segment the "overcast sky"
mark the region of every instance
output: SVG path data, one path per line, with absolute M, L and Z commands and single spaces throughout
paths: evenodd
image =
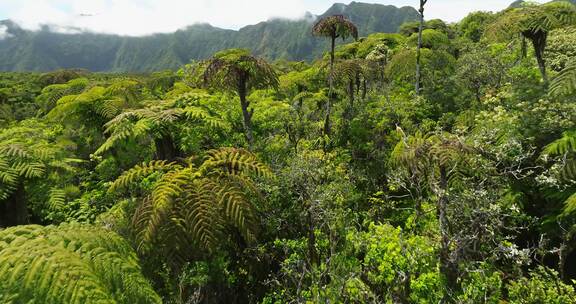
M 94 31 L 127 35 L 140 35 L 161 32 L 171 32 L 188 25 L 200 22 L 206 22 L 218 27 L 233 29 L 237 29 L 245 25 L 252 24 L 274 17 L 297 18 L 302 17 L 306 11 L 316 14 L 321 14 L 334 3 L 340 1 L 316 0 L 0 0 L 0 19 L 12 19 L 28 29 L 37 29 L 39 24 L 52 24 L 75 27 Z M 496 11 L 506 7 L 514 0 L 430 0 L 427 5 L 426 19 L 439 18 L 448 21 L 458 21 L 468 13 L 479 10 Z M 399 6 L 418 6 L 419 0 L 368 0 L 364 2 L 388 4 Z

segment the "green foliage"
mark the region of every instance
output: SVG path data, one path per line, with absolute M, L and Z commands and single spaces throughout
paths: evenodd
M 516 281 L 511 281 L 509 288 L 510 303 L 576 303 L 576 293 L 573 286 L 563 283 L 558 277 L 556 272 L 543 266 L 540 266 L 531 272 L 528 278 L 522 278 Z
M 46 86 L 42 90 L 41 94 L 37 98 L 37 102 L 40 103 L 44 111 L 47 112 L 51 111 L 56 105 L 58 101 L 63 97 L 67 95 L 76 95 L 82 93 L 87 87 L 89 83 L 88 79 L 84 78 L 76 78 L 62 84 L 58 83 Z
M 441 295 L 435 290 L 435 286 L 440 286 L 439 278 L 435 275 L 436 271 L 435 246 L 430 239 L 423 236 L 411 235 L 400 228 L 395 228 L 389 225 L 376 225 L 372 223 L 367 231 L 359 236 L 355 242 L 365 253 L 363 264 L 366 270 L 366 274 L 370 283 L 376 285 L 388 301 L 404 293 L 408 293 L 407 288 L 413 290 L 410 301 L 416 303 L 436 302 Z
M 0 165 L 2 169 L 0 173 L 0 202 L 6 200 L 20 184 L 26 181 L 44 179 L 47 184 L 58 183 L 60 174 L 74 171 L 74 165 L 78 160 L 71 158 L 71 150 L 75 147 L 61 135 L 61 129 L 57 126 L 51 126 L 36 120 L 27 120 L 8 128 L 0 130 Z
M 129 186 L 154 172 L 163 172 L 153 185 L 150 195 L 145 197 L 136 211 L 133 222 L 140 249 L 147 251 L 149 245 L 159 242 L 171 247 L 183 245 L 191 241 L 195 247 L 210 251 L 219 246 L 218 241 L 225 232 L 224 228 L 229 225 L 238 229 L 246 241 L 250 242 L 255 240 L 257 227 L 254 210 L 248 199 L 248 193 L 257 193 L 255 181 L 250 177 L 255 176 L 271 177 L 271 173 L 267 167 L 257 161 L 255 156 L 243 150 L 231 148 L 221 148 L 221 149 L 209 151 L 203 163 L 197 168 L 190 158 L 187 164 L 167 163 L 163 160 L 137 166 L 127 171 L 111 185 L 110 191 L 115 191 Z M 186 248 L 176 249 L 171 251 L 169 255 L 186 254 Z
M 117 235 L 104 229 L 72 224 L 43 227 L 34 225 L 13 227 L 0 231 L 0 278 L 3 282 L 0 286 L 0 301 L 10 303 L 161 303 L 160 299 L 140 272 L 136 255 L 127 243 Z
M 448 49 L 450 46 L 450 41 L 447 35 L 443 33 L 433 29 L 425 29 L 422 33 L 422 47 L 430 49 Z M 408 46 L 416 47 L 418 40 L 418 34 L 416 33 L 410 36 L 407 41 Z
M 551 84 L 550 89 L 550 93 L 557 96 L 560 95 L 564 95 L 566 96 L 576 92 L 576 63 L 572 62 L 566 68 L 560 72 L 558 76 L 554 78 Z
M 501 13 L 473 13 L 455 25 L 436 20 L 426 21 L 422 54 L 422 91 L 414 95 L 417 23 L 403 26 L 403 33 L 372 33 L 373 29 L 418 19 L 414 8 L 395 9 L 363 3 L 335 4 L 325 15 L 319 16 L 315 34 L 350 37 L 367 35 L 350 43 L 339 40 L 332 53 L 321 55 L 331 41 L 312 37 L 312 15 L 298 21 L 272 20 L 234 32 L 198 25 L 170 34 L 120 40 L 92 33 L 94 60 L 109 69 L 176 67 L 191 58 L 211 58 L 184 66 L 177 72 L 165 71 L 148 74 L 107 74 L 68 69 L 44 75 L 32 73 L 0 73 L 0 227 L 0 293 L 0 303 L 72 302 L 135 303 L 160 302 L 175 303 L 572 303 L 575 297 L 573 263 L 576 240 L 576 111 L 570 4 L 555 1 L 549 4 L 519 3 Z M 63 44 L 69 48 L 65 55 L 72 59 L 85 34 L 62 36 L 45 30 L 36 33 L 37 45 Z M 26 41 L 27 31 L 9 27 L 12 37 L 0 41 L 0 69 L 12 65 L 3 53 L 11 39 Z M 65 61 L 44 62 L 24 49 L 17 50 L 28 58 L 26 65 L 55 66 Z M 107 53 L 99 53 L 98 40 L 108 38 Z M 113 65 L 107 65 L 107 55 L 119 53 Z M 270 64 L 260 58 L 283 58 Z M 296 57 L 315 61 L 289 62 Z M 11 226 L 32 223 L 48 226 Z M 249 142 L 250 152 L 239 148 Z
M 483 35 L 485 30 L 488 23 L 492 22 L 495 17 L 494 14 L 487 12 L 472 12 L 458 23 L 458 30 L 461 36 L 470 40 L 474 42 L 479 42 Z
M 551 32 L 548 41 L 547 49 L 545 55 L 545 57 L 552 70 L 556 71 L 560 71 L 567 67 L 568 63 L 573 62 L 576 58 L 576 27 L 571 27 L 561 28 Z
M 218 113 L 211 109 L 206 105 L 206 101 L 214 97 L 204 93 L 188 93 L 169 100 L 150 102 L 148 107 L 132 110 L 124 111 L 106 123 L 104 133 L 109 134 L 108 139 L 93 153 L 96 155 L 101 155 L 122 144 L 131 141 L 142 141 L 146 138 L 157 140 L 161 139 L 180 127 L 187 125 L 197 127 L 203 127 L 211 132 L 216 132 L 230 129 L 229 123 L 221 118 Z

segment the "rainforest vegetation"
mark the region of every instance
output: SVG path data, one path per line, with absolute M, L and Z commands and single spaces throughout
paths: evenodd
M 324 42 L 324 54 L 309 62 L 264 59 L 245 49 L 221 49 L 205 60 L 193 61 L 178 69 L 142 74 L 96 73 L 80 69 L 65 69 L 46 73 L 0 72 L 0 303 L 526 303 L 576 303 L 576 6 L 568 2 L 520 3 L 499 13 L 475 12 L 454 24 L 425 19 L 426 7 L 435 0 L 420 0 L 419 19 L 403 24 L 397 33 L 374 33 L 364 36 L 358 26 L 342 15 L 323 16 L 307 29 L 312 38 Z

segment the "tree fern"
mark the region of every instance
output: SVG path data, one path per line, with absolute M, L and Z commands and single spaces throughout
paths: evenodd
M 153 172 L 162 174 L 153 185 L 152 190 L 144 197 L 133 218 L 133 225 L 140 250 L 146 251 L 154 244 L 160 243 L 176 251 L 186 249 L 186 244 L 210 251 L 218 246 L 218 242 L 226 231 L 224 227 L 236 227 L 246 241 L 251 242 L 255 240 L 257 232 L 257 226 L 255 210 L 249 199 L 250 193 L 258 188 L 253 177 L 272 177 L 271 171 L 256 159 L 254 155 L 242 149 L 230 148 L 222 148 L 209 151 L 203 162 L 197 168 L 192 158 L 181 164 L 154 161 L 146 165 L 140 165 L 124 173 L 111 187 L 111 191 L 119 190 Z M 171 252 L 177 255 L 186 255 L 186 253 Z
M 152 161 L 148 163 L 144 163 L 136 166 L 125 172 L 117 179 L 113 183 L 109 189 L 110 192 L 121 190 L 125 188 L 146 176 L 151 174 L 151 173 L 170 168 L 176 164 L 172 163 L 168 163 L 162 159 L 157 161 Z
M 53 186 L 60 185 L 59 177 L 73 171 L 78 160 L 69 157 L 71 153 L 67 146 L 60 145 L 53 127 L 33 120 L 31 121 L 24 121 L 9 128 L 0 130 L 0 204 L 3 204 L 18 187 L 32 180 Z M 44 193 L 47 202 L 51 202 L 48 193 Z M 21 200 L 18 204 L 26 204 Z
M 570 131 L 564 132 L 563 137 L 551 143 L 545 147 L 543 153 L 551 155 L 561 155 L 572 152 L 576 152 L 576 130 L 572 130 Z
M 187 125 L 205 125 L 215 130 L 226 130 L 230 129 L 229 124 L 207 107 L 200 104 L 197 100 L 201 98 L 207 98 L 207 94 L 186 94 L 171 100 L 158 101 L 144 108 L 127 111 L 118 115 L 105 124 L 105 133 L 110 135 L 107 139 L 97 150 L 95 154 L 100 155 L 108 151 L 117 145 L 130 139 L 136 139 L 144 137 L 155 139 L 159 139 L 163 137 L 178 124 Z
M 56 105 L 58 100 L 68 95 L 75 95 L 79 94 L 85 90 L 88 86 L 89 82 L 86 78 L 78 78 L 71 80 L 64 84 L 56 84 L 50 85 L 44 88 L 41 93 L 37 98 L 37 100 L 41 105 L 43 109 L 46 113 L 52 110 Z
M 73 224 L 43 227 L 34 225 L 13 227 L 0 231 L 0 294 L 11 303 L 162 303 L 140 272 L 136 256 L 131 247 L 115 234 L 103 229 Z
M 546 146 L 541 154 L 545 159 L 549 156 L 555 156 L 557 162 L 561 165 L 559 173 L 560 180 L 572 186 L 568 187 L 567 194 L 570 196 L 564 201 L 565 207 L 564 213 L 568 214 L 576 211 L 576 193 L 573 193 L 574 189 L 573 185 L 576 180 L 576 130 L 571 130 L 563 133 L 563 136 Z
M 576 92 L 576 61 L 573 61 L 553 79 L 550 88 L 550 93 L 555 96 L 567 95 L 572 94 Z
M 117 115 L 120 111 L 120 109 L 126 107 L 124 100 L 113 95 L 109 95 L 107 89 L 103 87 L 96 86 L 79 94 L 73 95 L 68 95 L 63 97 L 58 100 L 56 105 L 47 115 L 48 119 L 63 121 L 69 121 L 72 117 L 83 123 L 96 120 L 96 125 L 101 121 L 107 121 Z

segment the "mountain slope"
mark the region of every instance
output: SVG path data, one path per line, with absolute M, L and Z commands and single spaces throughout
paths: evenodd
M 46 71 L 61 68 L 83 68 L 95 71 L 130 72 L 146 72 L 165 69 L 174 69 L 192 60 L 203 59 L 222 49 L 234 47 L 250 48 L 255 54 L 271 59 L 310 60 L 322 54 L 327 46 L 327 40 L 311 36 L 310 29 L 315 19 L 326 15 L 339 14 L 347 16 L 358 26 L 361 35 L 377 32 L 396 32 L 401 24 L 418 19 L 418 12 L 412 7 L 399 7 L 353 2 L 347 5 L 338 3 L 329 8 L 325 13 L 319 16 L 308 14 L 300 20 L 274 19 L 244 27 L 237 31 L 221 29 L 205 24 L 196 24 L 170 34 L 158 34 L 141 37 L 130 37 L 82 32 L 71 34 L 55 33 L 47 27 L 35 32 L 24 30 L 11 21 L 0 21 L 0 29 L 5 28 L 6 35 L 0 39 L 0 71 Z

